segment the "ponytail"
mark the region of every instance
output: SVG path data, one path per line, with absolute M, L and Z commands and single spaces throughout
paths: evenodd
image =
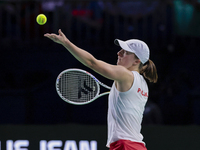
M 155 64 L 150 59 L 144 64 L 140 63 L 139 70 L 140 70 L 140 74 L 141 74 L 147 79 L 151 82 L 156 83 L 158 79 L 157 70 Z

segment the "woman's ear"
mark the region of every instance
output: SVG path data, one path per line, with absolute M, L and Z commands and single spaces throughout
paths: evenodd
M 140 64 L 141 61 L 138 59 L 136 59 L 133 64 L 134 65 Z
M 140 59 L 137 59 L 136 61 L 139 65 L 141 63 Z

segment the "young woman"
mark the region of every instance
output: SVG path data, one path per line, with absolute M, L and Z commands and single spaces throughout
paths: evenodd
M 103 76 L 114 81 L 109 96 L 108 119 L 108 132 L 107 147 L 110 147 L 110 150 L 146 150 L 145 144 L 143 141 L 143 137 L 141 133 L 141 124 L 143 116 L 144 108 L 148 98 L 148 87 L 146 82 L 143 76 L 151 82 L 156 83 L 158 77 L 156 68 L 153 62 L 149 58 L 149 49 L 145 42 L 139 40 L 133 39 L 126 41 L 122 41 L 117 39 L 114 41 L 116 45 L 120 46 L 121 50 L 117 53 L 118 55 L 117 65 L 112 65 L 105 62 L 97 59 L 92 55 L 86 51 L 78 47 L 71 42 L 70 42 L 59 28 L 58 34 L 51 34 L 47 33 L 44 36 L 62 45 L 79 61 L 86 66 Z

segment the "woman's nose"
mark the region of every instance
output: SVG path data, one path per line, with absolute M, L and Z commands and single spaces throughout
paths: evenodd
M 119 56 L 121 56 L 123 51 L 121 50 L 116 54 Z
M 120 55 L 120 51 L 118 51 L 117 53 L 118 57 Z

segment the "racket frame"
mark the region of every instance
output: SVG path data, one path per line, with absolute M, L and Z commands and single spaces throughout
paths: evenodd
M 101 82 L 94 76 L 90 73 L 84 70 L 75 68 L 70 68 L 72 69 L 67 69 L 61 72 L 58 76 L 56 80 L 56 82 L 55 87 L 56 85 L 56 90 L 61 99 L 71 104 L 78 105 L 83 105 L 88 104 L 92 102 L 98 98 L 102 96 L 106 95 L 110 93 L 110 91 L 99 94 L 100 92 L 100 85 L 110 90 L 112 88 L 110 87 L 105 84 Z M 62 95 L 62 94 L 59 89 L 58 84 L 59 86 L 59 81 L 62 75 L 67 72 L 71 72 L 69 71 L 77 71 L 82 72 L 88 75 L 93 78 L 96 83 L 97 87 L 97 92 L 95 96 L 96 97 L 94 97 L 90 100 L 86 102 L 74 102 L 69 100 L 63 96 Z

